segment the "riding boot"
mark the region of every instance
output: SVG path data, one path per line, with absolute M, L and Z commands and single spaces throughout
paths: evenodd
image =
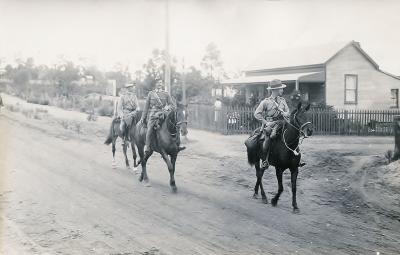
M 130 136 L 130 127 L 126 125 L 125 136 L 125 140 L 129 142 L 131 141 Z
M 125 127 L 125 124 L 122 118 L 121 117 L 120 127 L 121 135 L 123 139 L 121 140 L 123 140 L 122 142 L 125 146 L 126 142 Z
M 145 154 L 151 153 L 150 152 L 150 147 L 153 131 L 153 126 L 151 125 L 149 125 L 147 130 L 145 144 L 145 149 L 144 147 Z
M 266 154 L 266 158 L 262 163 L 261 168 L 265 170 L 266 169 L 268 169 L 269 165 L 269 160 L 270 146 L 271 138 L 267 136 L 265 138 L 264 145 L 265 143 L 263 150 Z

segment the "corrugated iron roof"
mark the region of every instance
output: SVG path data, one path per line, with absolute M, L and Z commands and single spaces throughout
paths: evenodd
M 305 66 L 321 64 L 326 63 L 342 49 L 347 46 L 351 44 L 360 49 L 360 44 L 354 41 L 348 42 L 340 42 L 332 43 L 321 45 L 296 48 L 274 51 L 270 51 L 263 53 L 260 57 L 247 67 L 246 66 L 245 71 L 263 70 L 270 69 L 290 67 L 299 66 Z
M 221 82 L 221 84 L 230 85 L 253 84 L 265 84 L 269 81 L 273 80 L 274 79 L 278 79 L 282 81 L 283 82 L 300 80 L 298 81 L 302 82 L 301 81 L 307 82 L 305 81 L 314 82 L 324 82 L 325 77 L 324 72 L 310 72 L 306 73 L 302 73 L 280 74 L 276 74 L 257 76 L 240 77 L 238 78 L 225 80 Z

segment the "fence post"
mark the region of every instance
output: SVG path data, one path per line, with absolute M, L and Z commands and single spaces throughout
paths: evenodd
M 219 122 L 220 124 L 220 132 L 221 132 L 225 135 L 229 134 L 228 133 L 227 126 L 227 106 L 224 105 L 221 110 L 221 117 Z
M 393 160 L 396 160 L 400 158 L 400 115 L 395 115 L 393 118 L 393 124 L 395 140 L 395 147 L 393 155 Z

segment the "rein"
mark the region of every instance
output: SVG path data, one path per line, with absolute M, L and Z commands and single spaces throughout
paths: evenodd
M 308 125 L 313 124 L 310 122 L 309 121 L 301 125 L 296 116 L 297 112 L 296 110 L 296 114 L 295 112 L 293 118 L 295 120 L 300 127 L 298 127 L 295 125 L 286 120 L 287 121 L 285 122 L 294 128 L 298 131 L 298 135 L 294 140 L 289 143 L 286 142 L 285 138 L 285 134 L 287 130 L 287 128 L 285 129 L 284 130 L 282 134 L 282 139 L 284 143 L 286 148 L 291 151 L 292 151 L 295 156 L 299 156 L 299 152 L 295 151 L 297 150 L 304 139 L 304 138 L 308 138 L 307 134 L 303 131 L 303 128 Z M 291 149 L 288 145 L 289 144 L 290 145 L 296 142 L 296 141 L 300 141 L 299 142 L 295 149 Z
M 171 121 L 171 118 L 168 118 L 169 114 L 167 115 L 167 119 L 168 123 L 166 124 L 170 127 L 173 127 L 175 131 L 175 133 L 170 133 L 171 136 L 176 136 L 176 134 L 180 131 L 178 131 L 180 127 L 181 124 L 185 122 L 186 122 L 188 121 L 184 121 L 176 122 L 177 118 L 177 113 L 176 111 L 174 112 L 175 116 L 175 121 Z M 170 131 L 170 128 L 168 128 L 168 131 Z

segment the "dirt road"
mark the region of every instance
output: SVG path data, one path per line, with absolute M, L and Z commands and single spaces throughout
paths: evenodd
M 1 224 L 1 254 L 362 254 L 397 254 L 400 249 L 400 207 L 399 188 L 391 177 L 389 186 L 387 178 L 397 168 L 384 166 L 384 151 L 392 148 L 392 138 L 360 138 L 314 137 L 304 141 L 302 148 L 307 165 L 300 171 L 298 185 L 298 201 L 301 213 L 292 214 L 289 172 L 285 174 L 284 185 L 285 190 L 276 208 L 251 198 L 255 179 L 255 171 L 247 164 L 243 141 L 246 136 L 222 136 L 201 131 L 190 130 L 188 148 L 178 157 L 176 175 L 178 194 L 170 193 L 167 169 L 159 156 L 155 155 L 151 158 L 148 169 L 150 187 L 137 181 L 137 175 L 131 170 L 125 168 L 120 146 L 117 151 L 119 164 L 115 170 L 111 166 L 111 148 L 103 144 L 107 127 L 100 123 L 83 124 L 79 132 L 63 127 L 49 117 L 41 120 L 27 118 L 19 113 L 4 111 L 0 114 Z M 277 186 L 273 169 L 264 175 L 264 183 L 269 200 L 276 191 Z

